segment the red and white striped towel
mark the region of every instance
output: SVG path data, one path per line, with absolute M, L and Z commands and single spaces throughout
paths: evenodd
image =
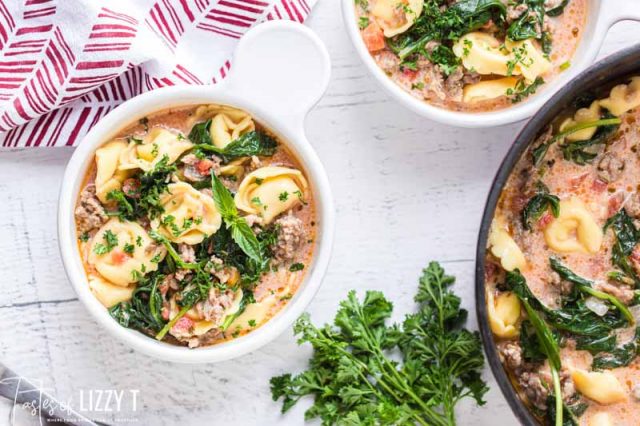
M 0 147 L 49 146 L 73 146 L 103 116 L 126 99 L 159 87 L 181 84 L 214 84 L 225 77 L 231 66 L 229 62 L 238 39 L 251 27 L 265 20 L 285 19 L 303 22 L 317 0 L 0 0 Z

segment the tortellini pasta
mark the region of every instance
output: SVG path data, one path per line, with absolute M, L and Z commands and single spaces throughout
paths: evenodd
M 508 63 L 513 59 L 509 51 L 504 48 L 498 39 L 489 34 L 481 32 L 472 32 L 465 35 L 453 44 L 453 53 L 462 60 L 462 64 L 467 70 L 471 70 L 484 75 L 493 74 L 506 76 L 508 73 Z M 512 71 L 513 76 L 520 73 L 519 68 L 514 67 Z
M 114 218 L 105 223 L 94 236 L 90 244 L 89 250 L 88 263 L 95 268 L 98 273 L 111 283 L 121 286 L 126 286 L 138 281 L 146 273 L 157 270 L 158 264 L 166 255 L 166 251 L 164 247 L 155 243 L 150 237 L 144 228 L 136 222 L 122 221 Z
M 235 293 L 233 302 L 216 321 L 211 321 L 203 319 L 203 317 L 196 312 L 195 308 L 193 308 L 184 315 L 193 321 L 193 326 L 189 334 L 192 336 L 201 336 L 215 328 L 219 328 L 229 316 L 237 313 L 240 309 L 241 303 L 243 296 L 243 291 L 239 288 Z M 180 309 L 174 299 L 171 299 L 170 306 L 170 318 L 174 318 L 178 313 Z
M 545 229 L 544 234 L 546 242 L 551 249 L 561 253 L 582 253 L 593 254 L 599 251 L 603 240 L 603 232 L 600 226 L 596 222 L 584 203 L 578 197 L 560 201 L 560 212 L 558 217 L 553 219 Z
M 251 158 L 248 157 L 242 157 L 231 161 L 227 164 L 220 167 L 219 174 L 221 176 L 233 176 L 236 180 L 240 180 L 244 174 L 245 170 L 244 164 Z
M 509 234 L 501 220 L 495 218 L 489 234 L 488 242 L 491 253 L 500 260 L 502 268 L 508 271 L 512 271 L 516 269 L 524 270 L 527 265 L 524 255 L 518 245 Z
M 165 210 L 159 217 L 151 222 L 151 226 L 172 242 L 193 245 L 201 243 L 206 237 L 215 233 L 221 226 L 221 216 L 216 207 L 212 197 L 197 190 L 187 183 L 183 182 L 168 184 L 168 191 L 161 196 L 160 203 Z
M 267 166 L 255 170 L 243 179 L 235 196 L 235 203 L 237 208 L 247 213 L 254 214 L 261 216 L 265 224 L 269 224 L 277 216 L 304 201 L 308 188 L 306 179 L 299 170 L 285 167 L 273 166 Z
M 511 338 L 515 337 L 519 334 L 519 330 L 517 324 L 520 317 L 521 308 L 519 299 L 513 292 L 504 292 L 495 297 L 492 292 L 487 292 L 487 298 L 488 316 L 491 329 L 494 334 L 501 338 Z
M 582 123 L 593 121 L 600 119 L 601 112 L 600 101 L 593 101 L 589 108 L 582 108 L 577 110 L 572 118 L 568 118 L 561 123 L 559 130 L 563 131 L 576 125 Z M 593 126 L 573 133 L 566 136 L 566 140 L 570 142 L 586 140 L 590 139 L 594 135 L 598 128 L 599 127 Z
M 154 127 L 144 137 L 140 143 L 140 140 L 132 139 L 126 149 L 121 152 L 119 169 L 124 170 L 141 169 L 144 171 L 152 170 L 163 158 L 168 157 L 167 164 L 172 164 L 185 152 L 194 146 L 187 138 L 166 129 L 158 127 Z
M 120 155 L 127 147 L 127 143 L 123 140 L 113 140 L 96 150 L 95 156 L 96 166 L 96 175 L 95 179 L 96 195 L 101 202 L 106 204 L 108 201 L 107 196 L 111 191 L 121 189 L 124 181 L 128 176 L 128 172 L 118 169 Z
M 628 84 L 623 84 L 615 86 L 611 91 L 609 97 L 600 101 L 601 106 L 607 109 L 614 115 L 619 116 L 639 106 L 640 106 L 640 77 L 633 77 Z
M 107 308 L 110 308 L 120 303 L 131 299 L 135 286 L 133 285 L 125 286 L 115 285 L 96 275 L 89 275 L 89 287 L 91 291 L 101 304 Z
M 471 103 L 498 98 L 498 97 L 507 95 L 511 91 L 515 90 L 518 80 L 516 77 L 506 77 L 498 79 L 481 81 L 477 83 L 466 85 L 463 89 L 463 101 L 467 103 Z
M 621 383 L 618 380 L 615 375 L 609 372 L 589 372 L 577 369 L 572 371 L 571 375 L 577 390 L 587 397 L 601 404 L 611 404 L 622 401 L 627 400 L 627 394 Z
M 266 297 L 258 302 L 247 305 L 245 309 L 231 324 L 228 329 L 231 333 L 246 330 L 250 330 L 260 325 L 266 321 L 276 305 L 278 301 L 279 296 L 277 293 Z
M 461 59 L 463 65 L 466 69 L 471 70 L 483 75 L 495 74 L 504 76 L 523 75 L 527 81 L 534 81 L 537 77 L 546 73 L 551 69 L 551 63 L 535 45 L 531 39 L 515 42 L 508 40 L 503 44 L 496 38 L 489 34 L 481 32 L 472 32 L 467 34 L 454 43 L 453 48 L 454 54 Z
M 535 46 L 532 39 L 528 39 L 516 42 L 512 41 L 507 38 L 504 45 L 511 51 L 511 54 L 520 72 L 528 81 L 532 82 L 538 77 L 548 72 L 552 66 L 551 62 L 545 57 L 542 51 Z
M 215 115 L 212 120 L 209 131 L 213 144 L 219 148 L 224 148 L 231 142 L 246 133 L 255 130 L 255 124 L 251 116 L 245 112 L 240 110 L 228 108 L 228 109 Z
M 372 15 L 378 24 L 383 29 L 384 37 L 391 37 L 404 32 L 410 28 L 422 12 L 424 3 L 423 0 L 377 0 L 371 11 Z

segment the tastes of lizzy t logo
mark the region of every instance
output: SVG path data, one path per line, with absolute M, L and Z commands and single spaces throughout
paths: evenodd
M 139 390 L 135 389 L 124 390 L 108 389 L 79 389 L 76 395 L 66 402 L 56 400 L 49 396 L 50 389 L 45 389 L 39 381 L 32 381 L 19 377 L 5 377 L 0 380 L 0 395 L 13 400 L 13 405 L 10 415 L 10 424 L 14 426 L 26 424 L 33 425 L 48 425 L 52 423 L 94 425 L 98 422 L 113 424 L 130 424 L 138 421 L 135 415 L 138 409 L 140 400 Z

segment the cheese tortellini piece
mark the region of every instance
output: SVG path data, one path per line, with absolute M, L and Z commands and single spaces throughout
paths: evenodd
M 465 85 L 463 89 L 463 101 L 466 103 L 471 103 L 498 98 L 498 97 L 507 95 L 517 87 L 518 79 L 514 77 L 506 77 L 498 79 L 481 81 L 473 84 Z
M 578 197 L 560 201 L 560 212 L 558 217 L 553 219 L 545 229 L 544 234 L 546 242 L 551 249 L 561 253 L 578 253 L 593 254 L 598 252 L 601 246 L 603 239 L 603 232 L 600 226 L 596 222 L 584 203 Z
M 532 39 L 528 39 L 515 42 L 507 38 L 505 42 L 506 48 L 510 50 L 513 60 L 517 61 L 516 65 L 520 73 L 524 76 L 527 81 L 532 82 L 538 77 L 544 75 L 552 68 L 552 64 L 544 55 L 542 51 L 535 46 Z
M 273 166 L 266 166 L 258 169 L 247 175 L 242 181 L 235 196 L 235 203 L 237 208 L 247 213 L 261 216 L 265 224 L 269 224 L 277 216 L 304 201 L 308 190 L 307 180 L 299 170 L 285 167 Z
M 109 142 L 96 150 L 95 156 L 96 166 L 96 175 L 95 179 L 96 195 L 102 203 L 108 203 L 107 195 L 112 191 L 121 189 L 124 181 L 128 176 L 128 171 L 119 170 L 119 161 L 121 153 L 127 148 L 127 143 L 122 139 Z
M 376 0 L 375 4 L 372 9 L 371 14 L 382 29 L 385 37 L 392 37 L 408 30 L 419 16 L 422 12 L 424 3 L 423 0 Z
M 495 218 L 489 234 L 488 243 L 491 253 L 500 260 L 502 268 L 508 271 L 512 271 L 516 269 L 524 270 L 527 265 L 524 255 L 518 245 L 507 231 L 502 221 Z
M 193 321 L 193 326 L 189 333 L 193 336 L 201 336 L 213 329 L 221 327 L 226 318 L 237 313 L 240 309 L 243 296 L 243 291 L 239 289 L 234 293 L 234 298 L 232 303 L 216 321 L 204 319 L 204 316 L 194 308 L 191 309 L 184 315 Z M 179 313 L 180 308 L 173 297 L 170 302 L 170 312 L 169 317 L 173 318 Z
M 193 147 L 193 144 L 185 137 L 163 128 L 158 127 L 154 127 L 143 138 L 141 143 L 139 140 L 132 139 L 126 149 L 121 152 L 119 170 L 141 169 L 144 171 L 151 171 L 163 158 L 168 157 L 167 164 L 172 164 L 185 152 Z
M 278 294 L 272 294 L 258 302 L 247 305 L 245 309 L 230 325 L 228 329 L 231 333 L 246 330 L 250 330 L 264 323 L 270 316 L 279 299 L 280 295 Z
M 197 190 L 187 183 L 183 182 L 168 184 L 168 191 L 160 197 L 160 203 L 165 210 L 162 214 L 151 222 L 151 227 L 173 242 L 193 245 L 201 243 L 205 237 L 212 235 L 220 228 L 222 220 L 212 197 Z
M 599 120 L 600 119 L 601 111 L 600 101 L 593 101 L 589 108 L 582 108 L 577 110 L 572 118 L 568 118 L 562 122 L 559 129 L 561 132 L 581 123 Z M 591 139 L 598 129 L 595 125 L 594 127 L 586 128 L 571 134 L 567 135 L 565 139 L 570 142 L 586 140 Z
M 487 292 L 487 298 L 488 316 L 491 329 L 494 334 L 501 338 L 511 338 L 516 337 L 519 333 L 518 322 L 520 317 L 521 309 L 520 302 L 517 296 L 511 292 L 504 292 L 494 297 L 493 292 Z
M 618 380 L 615 375 L 609 372 L 591 372 L 578 369 L 572 371 L 571 375 L 577 390 L 587 397 L 599 403 L 604 405 L 616 403 L 627 399 L 627 394 L 621 383 Z
M 453 51 L 456 56 L 461 59 L 463 66 L 468 70 L 473 70 L 478 73 L 484 75 L 494 74 L 506 76 L 508 73 L 508 63 L 513 59 L 509 51 L 504 48 L 498 39 L 489 34 L 481 32 L 472 32 L 465 35 L 453 44 Z M 512 74 L 517 75 L 521 73 L 517 66 L 512 69 Z
M 142 226 L 135 222 L 123 221 L 113 218 L 103 225 L 92 239 L 89 249 L 88 263 L 95 268 L 100 275 L 111 283 L 120 286 L 127 286 L 137 281 L 146 273 L 157 270 L 158 264 L 166 255 L 166 251 L 164 247 L 155 243 Z
M 608 109 L 614 115 L 619 116 L 639 106 L 640 106 L 640 77 L 633 77 L 628 84 L 623 84 L 615 86 L 611 91 L 609 97 L 600 101 L 600 103 L 603 107 Z
M 209 130 L 213 144 L 219 148 L 224 148 L 231 142 L 244 134 L 255 130 L 255 124 L 251 116 L 242 110 L 228 108 L 213 117 Z
M 463 66 L 468 70 L 472 70 L 483 75 L 491 74 L 504 76 L 523 75 L 526 80 L 531 82 L 551 69 L 551 63 L 535 45 L 531 39 L 515 42 L 507 39 L 503 45 L 495 36 L 481 32 L 472 32 L 467 34 L 454 43 L 453 51 L 456 56 L 461 59 Z
M 130 300 L 135 289 L 135 285 L 124 286 L 116 285 L 107 281 L 101 277 L 96 275 L 89 275 L 89 288 L 99 302 L 108 309 L 122 302 Z

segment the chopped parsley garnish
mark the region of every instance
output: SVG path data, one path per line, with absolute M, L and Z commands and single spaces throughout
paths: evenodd
M 87 242 L 89 239 L 90 238 L 88 232 L 85 232 L 80 235 L 79 240 L 82 242 Z
M 249 319 L 248 322 L 247 322 L 250 327 L 255 327 L 256 325 L 256 320 L 254 319 Z
M 108 253 L 118 246 L 118 241 L 117 237 L 111 230 L 107 230 L 103 236 L 104 243 L 97 243 L 94 247 L 94 252 L 99 255 L 102 255 Z
M 135 246 L 133 244 L 127 243 L 123 246 L 123 251 L 128 254 L 132 255 L 133 254 L 135 250 Z
M 369 18 L 367 17 L 360 17 L 359 20 L 359 28 L 361 29 L 365 29 L 369 24 Z
M 287 191 L 285 191 L 279 194 L 279 200 L 282 202 L 284 202 L 288 200 L 289 194 Z

